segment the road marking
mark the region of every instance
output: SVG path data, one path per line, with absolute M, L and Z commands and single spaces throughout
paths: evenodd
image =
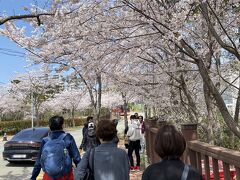
M 37 177 L 36 180 L 42 180 L 43 178 L 43 176 L 44 172 L 42 170 Z

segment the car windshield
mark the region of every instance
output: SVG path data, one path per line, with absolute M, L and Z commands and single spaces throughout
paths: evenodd
M 31 128 L 29 129 L 25 129 L 16 134 L 12 139 L 12 140 L 19 141 L 24 141 L 28 140 L 35 141 L 41 141 L 42 138 L 48 135 L 49 130 L 47 129 L 49 128 L 41 128 L 39 129 L 35 128 Z

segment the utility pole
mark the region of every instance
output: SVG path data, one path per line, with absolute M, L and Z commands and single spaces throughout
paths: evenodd
M 34 119 L 35 113 L 34 102 L 33 91 L 31 91 L 31 117 L 32 115 L 31 119 L 32 123 L 32 129 L 34 126 Z

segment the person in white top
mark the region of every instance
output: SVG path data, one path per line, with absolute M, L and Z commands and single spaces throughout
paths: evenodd
M 131 115 L 130 117 L 131 123 L 127 132 L 127 136 L 129 137 L 129 141 L 128 154 L 130 162 L 131 167 L 129 168 L 132 170 L 140 170 L 140 155 L 139 151 L 141 148 L 140 142 L 142 137 L 141 132 L 141 126 L 139 120 L 135 115 Z M 134 166 L 134 162 L 132 154 L 133 154 L 133 151 L 135 151 L 136 159 L 136 166 Z

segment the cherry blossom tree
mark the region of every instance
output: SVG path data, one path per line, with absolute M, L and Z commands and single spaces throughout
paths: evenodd
M 84 90 L 68 89 L 70 90 L 65 90 L 61 92 L 54 95 L 54 97 L 45 102 L 42 108 L 43 112 L 46 109 L 50 109 L 54 111 L 55 112 L 61 112 L 64 110 L 69 110 L 71 111 L 71 115 L 72 123 L 73 127 L 75 127 L 75 120 L 74 122 L 75 114 L 76 110 L 82 110 L 85 108 L 89 107 L 90 103 L 90 99 L 87 95 L 86 97 L 86 90 L 82 89 Z
M 10 91 L 14 96 L 17 100 L 22 101 L 26 104 L 32 104 L 32 105 L 34 116 L 37 121 L 37 126 L 39 122 L 39 109 L 44 101 L 51 97 L 56 93 L 60 91 L 64 88 L 60 76 L 56 78 L 48 74 L 46 74 L 46 72 L 42 70 L 43 71 L 32 71 L 30 72 L 17 75 L 11 83 L 10 87 Z
M 135 31 L 134 36 L 128 33 L 133 37 L 145 36 L 145 39 L 150 38 L 149 43 L 144 42 L 145 44 L 140 48 L 144 49 L 145 45 L 155 47 L 158 51 L 158 60 L 164 59 L 163 54 L 167 54 L 172 57 L 171 62 L 191 63 L 201 76 L 203 83 L 204 94 L 209 116 L 208 120 L 212 119 L 213 114 L 211 114 L 213 103 L 216 103 L 228 127 L 239 137 L 239 130 L 237 125 L 228 110 L 219 91 L 217 79 L 213 75 L 217 73 L 211 73 L 222 67 L 220 66 L 223 62 L 219 62 L 218 57 L 221 48 L 233 55 L 236 59 L 239 59 L 239 54 L 235 39 L 236 39 L 236 32 L 238 28 L 238 4 L 234 5 L 234 1 L 173 1 L 169 2 L 149 1 L 123 1 L 128 8 L 129 12 L 125 14 L 128 18 L 128 22 L 135 22 L 135 24 L 130 26 L 133 27 L 131 32 Z M 214 124 L 211 120 L 209 128 Z M 150 57 L 153 55 L 148 53 Z
M 23 112 L 26 108 L 25 103 L 24 105 L 23 101 L 20 101 L 16 98 L 10 93 L 7 91 L 8 87 L 6 84 L 5 86 L 0 88 L 1 89 L 0 100 L 0 114 L 1 120 L 3 117 L 7 117 L 5 116 L 10 115 L 11 120 L 18 120 L 20 119 Z
M 30 10 L 30 16 L 0 17 L 6 28 L 0 30 L 0 33 L 10 38 L 29 51 L 29 56 L 33 63 L 55 64 L 58 71 L 73 69 L 75 74 L 80 78 L 88 90 L 92 106 L 97 112 L 101 106 L 101 91 L 109 78 L 116 80 L 128 88 L 121 87 L 125 92 L 131 90 L 150 107 L 164 107 L 176 112 L 174 117 L 179 117 L 178 107 L 185 112 L 181 116 L 190 118 L 194 122 L 201 122 L 207 116 L 207 128 L 209 142 L 212 138 L 213 130 L 216 119 L 217 107 L 227 125 L 234 134 L 240 137 L 238 122 L 240 99 L 239 87 L 235 86 L 226 73 L 226 60 L 222 59 L 224 50 L 231 58 L 230 68 L 237 73 L 237 65 L 240 59 L 237 36 L 239 24 L 239 2 L 234 0 L 229 1 L 221 0 L 184 0 L 174 1 L 142 0 L 97 1 L 93 0 L 87 2 L 83 1 L 52 1 L 52 6 L 48 9 Z M 234 116 L 232 117 L 224 101 L 221 93 L 225 90 L 226 84 L 237 91 L 237 101 Z M 13 21 L 20 18 L 26 18 L 34 30 L 31 35 L 26 34 L 24 28 L 17 26 Z

